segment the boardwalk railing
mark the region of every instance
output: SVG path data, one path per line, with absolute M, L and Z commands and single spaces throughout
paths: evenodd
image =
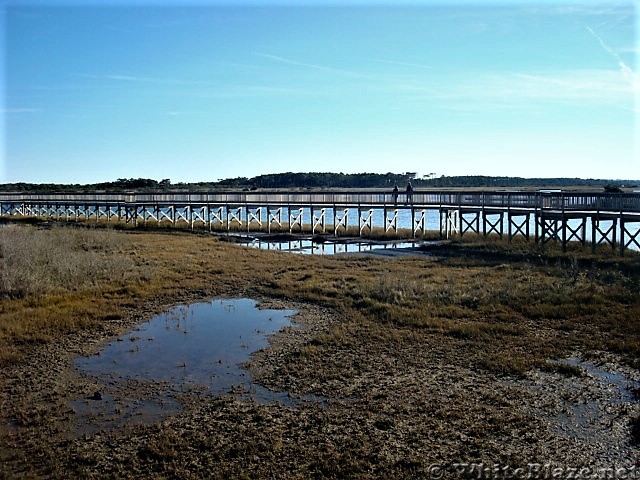
M 260 205 L 307 205 L 330 206 L 336 205 L 353 206 L 388 206 L 394 204 L 394 197 L 391 191 L 377 192 L 355 191 L 316 191 L 308 192 L 286 191 L 251 192 L 227 191 L 223 192 L 155 193 L 0 193 L 0 203 L 94 204 L 237 204 Z M 543 209 L 563 211 L 586 211 L 640 213 L 640 193 L 525 192 L 466 191 L 415 191 L 412 195 L 412 204 L 416 207 L 457 207 L 518 209 Z M 406 193 L 400 192 L 398 196 L 398 203 L 405 203 Z
M 410 212 L 412 234 L 424 234 L 427 211 L 438 211 L 440 236 L 463 235 L 467 233 L 508 235 L 510 241 L 517 234 L 529 239 L 531 229 L 543 247 L 548 240 L 561 240 L 564 249 L 571 240 L 585 243 L 588 237 L 594 247 L 602 243 L 619 246 L 621 254 L 628 248 L 640 249 L 640 193 L 516 191 L 478 191 L 416 190 L 408 198 L 406 192 L 393 193 L 389 190 L 323 190 L 319 191 L 272 190 L 268 191 L 234 191 L 147 193 L 90 193 L 68 192 L 50 193 L 0 192 L 0 215 L 40 216 L 71 220 L 92 218 L 133 222 L 153 220 L 159 222 L 186 222 L 192 228 L 197 225 L 226 229 L 245 227 L 275 229 L 323 231 L 332 224 L 334 235 L 346 230 L 355 209 L 360 234 L 375 227 L 374 222 L 384 221 L 384 232 L 398 232 L 398 211 Z M 587 235 L 587 222 L 592 227 Z

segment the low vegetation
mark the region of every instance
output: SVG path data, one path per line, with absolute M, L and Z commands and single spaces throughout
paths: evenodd
M 84 228 L 69 228 L 57 227 L 49 229 L 26 228 L 18 225 L 9 225 L 0 230 L 0 297 L 9 298 L 23 298 L 29 296 L 39 298 L 48 295 L 99 287 L 110 284 L 115 280 L 124 284 L 133 277 L 140 279 L 144 278 L 144 269 L 139 269 L 133 258 L 127 254 L 127 248 L 130 242 L 126 236 L 113 230 L 99 230 Z
M 294 352 L 283 357 L 276 386 L 298 394 L 311 393 L 330 396 L 371 399 L 374 417 L 357 420 L 376 434 L 392 436 L 398 447 L 378 446 L 381 459 L 384 448 L 406 452 L 414 442 L 440 442 L 451 424 L 478 443 L 458 454 L 481 451 L 499 453 L 499 444 L 483 438 L 506 438 L 514 428 L 524 435 L 529 424 L 506 407 L 507 401 L 485 391 L 478 393 L 481 402 L 464 413 L 450 411 L 448 404 L 462 406 L 468 392 L 455 390 L 441 403 L 430 403 L 408 373 L 421 367 L 422 358 L 485 375 L 518 379 L 534 368 L 578 376 L 579 371 L 549 363 L 550 359 L 601 351 L 619 354 L 629 366 L 640 369 L 640 256 L 632 253 L 622 258 L 605 253 L 594 255 L 578 246 L 565 253 L 550 247 L 543 257 L 534 244 L 467 240 L 432 248 L 432 255 L 415 255 L 390 259 L 373 255 L 297 256 L 236 246 L 205 233 L 118 231 L 101 228 L 54 227 L 47 230 L 25 225 L 0 228 L 0 363 L 18 366 L 36 344 L 54 341 L 71 332 L 96 330 L 159 300 L 165 304 L 222 295 L 276 298 L 319 305 L 335 313 L 337 321 Z M 277 472 L 277 466 L 264 464 L 265 456 L 284 454 L 286 443 L 272 443 L 259 428 L 266 411 L 254 406 L 244 408 L 240 429 L 247 432 L 241 444 L 190 430 L 187 437 L 166 427 L 152 427 L 137 455 L 128 459 L 133 468 L 166 476 L 181 475 L 202 448 L 216 452 L 216 474 L 237 476 L 247 471 L 262 475 Z M 343 445 L 333 443 L 330 450 L 309 450 L 308 464 L 299 464 L 301 476 L 339 476 L 344 473 L 369 478 L 377 476 L 365 447 L 373 433 L 362 433 Z M 300 435 L 299 449 L 307 441 L 325 441 L 328 437 L 308 437 L 300 432 L 326 433 L 352 421 L 347 418 L 329 418 L 332 412 L 303 410 L 300 429 L 286 435 Z M 385 368 L 390 378 L 405 380 L 408 393 L 416 389 L 416 403 L 402 403 L 382 384 L 366 383 Z M 425 459 L 416 457 L 390 464 L 382 472 L 389 476 L 423 471 Z M 209 405 L 212 429 L 231 407 L 223 400 Z M 66 468 L 51 451 L 42 471 L 56 475 Z M 294 428 L 283 412 L 266 423 L 270 428 Z M 95 461 L 78 453 L 74 472 L 82 472 Z M 457 415 L 471 415 L 483 421 L 476 424 L 458 424 Z M 412 412 L 421 416 L 419 425 L 411 419 Z
M 524 369 L 560 348 L 611 349 L 628 355 L 629 362 L 640 366 L 640 331 L 636 319 L 640 318 L 640 260 L 636 253 L 620 259 L 604 251 L 597 257 L 578 247 L 565 254 L 553 249 L 543 257 L 528 242 L 466 241 L 433 248 L 437 256 L 407 257 L 391 261 L 373 256 L 299 257 L 238 247 L 208 235 L 183 233 L 125 232 L 108 229 L 55 227 L 46 229 L 14 225 L 0 229 L 0 295 L 3 309 L 0 340 L 11 347 L 42 336 L 41 332 L 70 331 L 118 314 L 120 308 L 177 290 L 233 295 L 243 292 L 321 303 L 339 310 L 346 317 L 364 322 L 379 335 L 392 335 L 399 327 L 435 332 L 448 337 L 481 344 L 493 359 L 483 365 L 505 371 L 520 370 L 511 358 L 493 355 L 493 349 L 523 345 L 529 355 L 518 360 Z M 571 335 L 550 345 L 543 338 L 538 345 L 536 324 Z M 88 321 L 98 303 L 100 314 Z

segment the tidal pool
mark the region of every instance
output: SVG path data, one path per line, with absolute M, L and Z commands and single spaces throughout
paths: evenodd
M 212 301 L 177 307 L 158 315 L 108 344 L 99 354 L 89 357 L 81 357 L 76 360 L 76 367 L 86 373 L 97 377 L 106 385 L 124 381 L 164 382 L 174 391 L 188 391 L 194 388 L 205 388 L 210 394 L 219 395 L 231 393 L 247 395 L 259 402 L 281 401 L 291 403 L 286 392 L 273 392 L 252 382 L 251 374 L 240 365 L 249 360 L 252 353 L 267 346 L 268 342 L 267 336 L 291 324 L 290 317 L 297 312 L 293 310 L 258 309 L 256 301 L 249 299 L 217 299 Z
M 311 240 L 298 240 L 283 242 L 270 242 L 257 239 L 246 245 L 264 250 L 276 250 L 300 254 L 333 255 L 343 253 L 357 253 L 370 252 L 385 249 L 402 249 L 415 247 L 416 242 L 367 242 L 363 241 L 346 243 L 327 242 L 323 243 L 318 243 Z
M 406 240 L 392 240 L 380 241 L 355 238 L 330 238 L 287 235 L 263 235 L 247 236 L 238 235 L 238 244 L 264 250 L 273 250 L 297 254 L 310 255 L 334 255 L 346 253 L 376 253 L 384 251 L 398 252 L 404 250 L 414 250 L 424 244 L 424 241 L 410 239 Z

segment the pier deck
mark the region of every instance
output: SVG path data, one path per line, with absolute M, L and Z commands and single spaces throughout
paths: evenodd
M 324 233 L 329 229 L 337 236 L 351 226 L 357 226 L 360 235 L 377 228 L 383 228 L 385 233 L 396 233 L 399 227 L 398 220 L 400 212 L 411 217 L 410 227 L 414 236 L 427 233 L 426 218 L 428 211 L 439 214 L 439 233 L 442 237 L 461 236 L 467 233 L 507 236 L 510 241 L 516 236 L 531 237 L 543 247 L 550 241 L 560 241 L 564 250 L 569 241 L 590 242 L 593 248 L 604 243 L 623 254 L 627 248 L 640 249 L 640 193 L 477 191 L 414 191 L 409 198 L 402 191 L 397 195 L 390 191 L 333 190 L 329 191 L 279 191 L 235 191 L 156 193 L 0 193 L 0 215 L 46 217 L 64 220 L 88 220 L 133 223 L 152 221 L 173 224 L 184 223 L 190 228 L 204 228 L 215 230 L 243 229 L 247 230 L 290 231 L 305 230 Z

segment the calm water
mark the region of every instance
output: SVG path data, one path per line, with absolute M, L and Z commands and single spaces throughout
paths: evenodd
M 424 224 L 425 231 L 438 232 L 440 228 L 440 213 L 436 210 L 427 210 L 425 214 Z M 403 205 L 399 205 L 397 220 L 397 225 L 398 229 L 412 230 L 412 219 L 410 210 L 403 208 Z M 359 227 L 358 209 L 348 209 L 346 224 L 350 227 Z M 373 210 L 372 222 L 374 226 L 381 227 L 385 225 L 384 212 L 380 209 Z M 332 208 L 325 209 L 325 220 L 328 225 L 332 223 L 334 218 L 334 213 Z M 311 215 L 309 209 L 304 209 L 302 215 L 303 223 L 308 226 L 311 222 Z M 532 239 L 535 231 L 535 219 L 532 214 L 529 223 L 529 227 Z M 586 238 L 589 243 L 591 240 L 591 224 L 588 220 L 586 231 Z M 632 234 L 636 233 L 640 228 L 637 224 L 629 224 L 628 226 Z M 601 229 L 606 230 L 613 223 L 610 221 L 602 221 Z M 505 235 L 508 230 L 507 225 L 507 217 L 505 213 L 503 220 L 503 231 Z M 579 220 L 569 220 L 569 224 L 573 229 L 577 228 L 579 224 Z M 289 211 L 285 207 L 282 214 L 284 222 L 288 221 Z M 471 214 L 464 214 L 463 217 L 468 221 L 472 221 L 475 217 Z M 620 236 L 620 227 L 618 224 L 616 237 L 619 242 Z M 498 216 L 490 216 L 490 221 L 495 222 Z M 638 250 L 638 247 L 632 244 L 628 247 L 634 250 Z M 344 216 L 344 210 L 338 212 L 339 217 Z M 316 252 L 304 252 L 307 253 L 325 253 L 320 249 Z M 246 216 L 242 216 L 242 219 L 246 228 Z M 350 247 L 352 251 L 363 251 L 355 249 L 357 247 Z M 332 227 L 327 227 L 327 231 L 332 231 Z M 315 212 L 315 216 L 318 217 L 318 212 Z M 300 228 L 296 226 L 294 231 Z M 329 252 L 332 253 L 343 253 L 341 252 Z M 516 219 L 519 223 L 522 220 Z M 257 227 L 254 223 L 253 228 Z M 375 246 L 372 248 L 379 248 Z
M 632 380 L 623 374 L 609 371 L 602 367 L 587 361 L 584 361 L 578 358 L 570 358 L 565 361 L 569 365 L 582 368 L 589 373 L 602 385 L 613 390 L 616 394 L 618 402 L 630 402 L 636 399 L 636 393 L 640 387 L 640 382 Z
M 411 213 L 404 204 L 398 203 L 397 229 L 412 230 L 412 220 Z M 440 215 L 437 209 L 431 209 L 426 211 L 424 219 L 424 227 L 426 231 L 438 232 L 440 228 Z M 348 208 L 346 221 L 344 221 L 343 226 L 354 227 L 359 227 L 359 213 L 357 208 Z M 384 213 L 382 209 L 374 209 L 372 216 L 372 222 L 374 226 L 381 227 L 385 225 Z M 332 208 L 325 208 L 325 219 L 328 233 L 333 229 L 329 226 L 334 220 L 334 212 Z M 304 208 L 300 220 L 307 226 L 311 224 L 311 213 L 309 208 Z M 289 220 L 289 214 L 293 213 L 296 218 L 299 213 L 296 209 L 291 212 L 284 206 L 282 212 L 282 221 L 286 224 Z M 241 209 L 239 218 L 243 223 L 243 231 L 247 226 L 247 217 L 245 209 Z M 529 226 L 532 238 L 535 230 L 535 220 L 532 215 L 529 222 Z M 587 241 L 591 242 L 591 223 L 587 221 L 586 236 Z M 640 228 L 637 224 L 628 224 L 631 234 L 635 234 Z M 601 227 L 604 231 L 611 225 L 611 221 L 603 221 Z M 569 225 L 575 229 L 580 223 L 576 220 L 569 220 Z M 507 219 L 505 214 L 503 221 L 503 232 L 507 233 Z M 298 253 L 325 253 L 321 247 L 315 251 L 306 251 Z M 468 221 L 472 221 L 474 216 L 469 213 L 462 216 Z M 344 216 L 344 209 L 337 211 L 339 219 Z M 620 237 L 620 227 L 618 224 L 616 236 L 618 242 Z M 352 252 L 359 251 L 356 247 L 350 246 L 348 251 Z M 266 216 L 263 212 L 263 226 L 268 224 Z M 254 220 L 250 229 L 257 229 L 257 224 Z M 320 217 L 319 211 L 315 211 L 314 216 L 316 220 Z M 327 253 L 344 253 L 338 248 L 335 252 L 331 250 Z M 492 223 L 497 220 L 497 216 L 490 216 Z M 632 244 L 628 248 L 639 250 L 636 245 Z M 295 225 L 294 232 L 299 230 L 299 225 Z M 277 227 L 275 223 L 271 226 L 277 231 Z M 270 249 L 284 249 L 276 246 Z
M 174 391 L 186 391 L 195 386 L 203 386 L 212 394 L 217 395 L 241 391 L 247 392 L 258 401 L 287 401 L 287 393 L 272 392 L 252 382 L 250 373 L 239 366 L 250 359 L 251 353 L 268 346 L 267 335 L 274 333 L 291 324 L 290 317 L 296 311 L 288 310 L 259 310 L 255 301 L 248 299 L 224 299 L 177 307 L 155 317 L 108 344 L 98 355 L 78 358 L 75 366 L 86 373 L 97 377 L 107 385 L 115 381 L 120 382 L 128 380 L 167 382 Z
M 569 389 L 570 396 L 564 399 L 565 405 L 562 411 L 554 417 L 557 423 L 556 431 L 561 435 L 569 435 L 573 437 L 588 436 L 591 429 L 601 428 L 603 418 L 611 418 L 611 414 L 602 397 L 594 397 L 580 395 L 584 386 L 574 386 Z M 604 367 L 578 358 L 570 358 L 556 363 L 564 363 L 584 370 L 596 384 L 601 396 L 602 395 L 615 405 L 621 405 L 628 404 L 630 409 L 637 402 L 640 383 L 624 374 L 619 372 L 611 372 Z
M 330 255 L 344 253 L 358 253 L 375 251 L 414 248 L 425 242 L 411 241 L 399 241 L 385 242 L 363 241 L 337 242 L 328 241 L 324 242 L 316 242 L 311 239 L 295 239 L 283 241 L 273 241 L 262 239 L 257 237 L 243 244 L 248 246 L 265 250 L 274 250 L 299 254 Z

